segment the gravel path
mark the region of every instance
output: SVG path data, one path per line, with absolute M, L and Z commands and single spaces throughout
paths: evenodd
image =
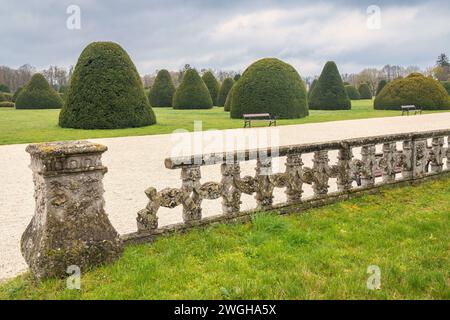
M 182 138 L 186 138 L 191 142 L 194 138 L 203 141 L 203 147 L 192 147 L 192 154 L 222 150 L 242 149 L 242 145 L 235 145 L 246 141 L 247 136 L 259 137 L 258 146 L 266 146 L 264 139 L 267 135 L 274 137 L 273 143 L 282 145 L 314 142 L 384 134 L 441 129 L 450 129 L 450 112 L 418 116 L 398 117 L 330 122 L 314 124 L 282 126 L 276 128 L 240 129 L 201 133 L 97 139 L 91 140 L 107 145 L 109 149 L 104 155 L 104 164 L 110 169 L 104 178 L 106 209 L 113 224 L 121 234 L 135 231 L 135 214 L 146 205 L 145 189 L 151 185 L 160 189 L 164 187 L 178 187 L 180 183 L 180 171 L 165 169 L 163 160 L 179 145 Z M 27 145 L 8 145 L 0 147 L 0 230 L 0 279 L 9 278 L 27 269 L 20 252 L 19 245 L 20 237 L 32 217 L 34 210 L 33 185 L 29 168 L 29 156 L 24 150 Z M 171 209 L 162 209 L 158 212 L 161 225 L 181 221 L 181 208 Z M 202 181 L 220 181 L 220 169 L 216 166 L 202 167 Z M 204 216 L 213 215 L 221 212 L 220 200 L 204 201 Z M 255 200 L 249 196 L 243 196 L 243 209 L 249 209 L 255 206 Z M 254 175 L 254 163 L 244 163 L 242 170 L 244 175 Z M 224 147 L 221 142 L 224 136 L 234 138 L 234 143 Z M 275 202 L 284 201 L 283 193 L 281 189 L 275 195 Z M 333 162 L 335 157 L 331 153 L 330 157 Z M 310 165 L 307 156 L 305 165 Z M 190 143 L 183 143 L 184 147 Z

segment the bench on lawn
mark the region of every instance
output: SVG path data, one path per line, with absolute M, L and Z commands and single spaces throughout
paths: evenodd
M 276 126 L 276 118 L 272 116 L 268 113 L 261 113 L 257 114 L 245 114 L 243 115 L 244 121 L 244 128 L 249 127 L 251 127 L 251 122 L 254 121 L 267 121 L 269 122 L 269 126 Z
M 414 111 L 414 115 L 418 114 L 416 113 L 422 114 L 422 109 L 419 107 L 414 106 L 416 105 L 403 105 L 405 106 L 401 106 L 402 114 L 402 116 L 406 113 L 408 116 L 410 111 Z

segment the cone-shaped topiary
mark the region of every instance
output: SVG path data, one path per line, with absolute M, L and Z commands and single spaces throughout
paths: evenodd
M 224 111 L 226 111 L 230 112 L 231 108 L 231 101 L 233 96 L 234 90 L 236 83 L 235 81 L 235 83 L 231 89 L 230 90 L 227 96 L 224 106 Z
M 414 105 L 426 110 L 450 110 L 450 98 L 444 87 L 437 81 L 431 78 L 426 77 L 419 73 L 411 73 L 408 77 L 395 80 L 387 84 L 375 99 L 374 104 L 375 109 L 384 110 L 400 110 L 402 105 Z
M 220 84 L 219 83 L 211 71 L 207 71 L 202 77 L 202 79 L 206 85 L 211 96 L 212 101 L 213 105 L 217 105 L 217 100 L 220 88 Z
M 213 102 L 210 94 L 206 85 L 195 69 L 190 69 L 185 72 L 183 77 L 182 82 L 176 90 L 173 99 L 173 109 L 208 109 L 213 107 Z
M 345 88 L 347 94 L 349 98 L 349 99 L 354 100 L 358 100 L 360 99 L 360 95 L 358 91 L 354 86 L 350 85 L 346 85 Z
M 58 94 L 49 84 L 42 74 L 35 74 L 27 84 L 25 85 L 16 99 L 16 109 L 60 109 L 63 105 L 63 101 Z
M 154 83 L 149 92 L 149 102 L 152 107 L 172 107 L 172 103 L 173 97 L 175 91 L 175 87 L 169 72 L 163 69 L 159 71 L 156 78 Z
M 144 92 L 143 84 L 135 66 L 126 52 L 120 45 L 112 42 L 95 42 L 88 45 L 81 54 L 76 65 L 66 96 L 65 105 L 60 114 L 59 123 L 61 127 L 89 129 L 107 129 L 145 126 L 153 124 L 157 121 Z
M 384 80 L 380 80 L 377 87 L 376 95 L 378 95 L 381 91 L 386 85 L 388 83 L 387 81 L 383 79 Z
M 337 67 L 333 61 L 328 61 L 325 65 L 319 78 L 311 93 L 309 101 L 309 108 L 316 110 L 344 110 L 351 109 L 351 102 L 347 94 L 341 77 Z
M 225 78 L 220 88 L 217 100 L 217 106 L 224 106 L 228 95 L 230 91 L 234 84 L 234 80 L 231 78 Z
M 450 96 L 450 81 L 444 81 L 442 82 L 441 82 L 444 87 Z
M 366 83 L 361 83 L 358 88 L 358 90 L 360 94 L 360 98 L 363 99 L 372 99 L 372 94 L 369 85 Z
M 12 100 L 14 102 L 16 101 L 18 96 L 22 90 L 23 88 L 22 86 L 20 87 L 14 92 Z
M 269 113 L 273 116 L 282 119 L 300 118 L 309 115 L 307 103 L 307 95 L 305 86 L 297 71 L 290 65 L 278 59 L 272 58 L 265 58 L 254 63 L 248 67 L 233 87 L 232 92 L 231 105 L 231 110 L 230 114 L 231 118 L 240 118 L 247 113 Z
M 314 79 L 309 88 L 308 95 L 308 100 L 311 96 L 311 94 L 313 90 L 317 83 L 318 79 Z

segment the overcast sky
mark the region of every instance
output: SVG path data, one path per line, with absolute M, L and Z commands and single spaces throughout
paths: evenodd
M 177 70 L 187 63 L 195 67 L 229 70 L 244 70 L 251 62 L 264 57 L 276 57 L 290 63 L 305 77 L 319 74 L 324 63 L 328 60 L 336 60 L 341 73 L 357 72 L 366 67 L 380 67 L 386 64 L 415 65 L 424 68 L 433 65 L 440 52 L 450 53 L 450 0 L 419 1 L 336 1 L 292 0 L 280 1 L 258 0 L 254 1 L 212 0 L 57 0 L 0 0 L 0 65 L 15 67 L 28 63 L 41 68 L 51 65 L 68 66 L 74 64 L 83 48 L 92 41 L 115 41 L 122 45 L 130 55 L 141 74 L 151 73 L 158 69 Z M 69 5 L 78 5 L 81 10 L 81 29 L 70 30 L 66 27 L 69 16 L 66 12 Z M 377 5 L 381 10 L 378 30 L 376 15 L 366 13 L 369 5 Z

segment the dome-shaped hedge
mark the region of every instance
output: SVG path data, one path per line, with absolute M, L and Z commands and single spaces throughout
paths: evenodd
M 437 110 L 450 109 L 450 97 L 442 85 L 437 81 L 431 78 L 426 77 L 419 73 L 411 73 L 408 77 L 395 80 L 387 84 L 376 98 L 374 104 L 375 109 L 384 110 L 400 110 L 402 105 L 414 105 L 426 110 Z
M 360 94 L 360 98 L 363 99 L 372 99 L 372 94 L 369 85 L 366 83 L 361 83 L 358 88 L 358 90 Z
M 175 87 L 169 72 L 163 69 L 158 72 L 157 76 L 153 85 L 150 90 L 148 95 L 150 104 L 153 107 L 172 107 L 172 103 L 173 97 L 175 91 Z
M 313 90 L 317 83 L 318 79 L 314 79 L 309 88 L 308 95 L 308 100 L 311 96 L 311 94 Z
M 208 109 L 213 107 L 213 102 L 210 94 L 206 85 L 195 69 L 190 69 L 185 72 L 183 77 L 182 82 L 176 90 L 173 99 L 173 109 Z
M 225 78 L 220 88 L 217 100 L 217 106 L 224 106 L 228 95 L 230 91 L 234 84 L 234 80 L 231 78 Z
M 206 85 L 210 94 L 213 104 L 213 105 L 217 105 L 217 100 L 220 88 L 220 84 L 211 71 L 207 71 L 207 72 L 203 74 L 202 79 Z
M 20 87 L 15 91 L 13 95 L 12 100 L 14 102 L 16 101 L 18 96 L 22 90 L 23 88 L 22 86 Z
M 42 74 L 35 74 L 27 84 L 25 85 L 16 99 L 16 109 L 60 109 L 63 105 L 63 101 L 58 94 L 49 84 Z
M 360 99 L 360 95 L 358 90 L 352 85 L 346 85 L 345 88 L 347 94 L 349 98 L 349 99 L 354 100 L 358 100 Z
M 230 112 L 231 110 L 231 103 L 233 96 L 234 90 L 236 83 L 235 81 L 235 83 L 231 89 L 230 90 L 227 96 L 224 106 L 224 111 L 226 111 Z
M 230 114 L 231 118 L 240 118 L 247 113 L 269 113 L 273 116 L 282 119 L 300 118 L 309 115 L 307 103 L 307 95 L 305 86 L 297 71 L 290 65 L 278 59 L 272 58 L 266 58 L 258 61 L 249 66 L 233 87 L 231 103 L 231 110 Z
M 376 95 L 378 95 L 381 91 L 386 85 L 388 83 L 387 81 L 383 79 L 384 80 L 380 80 L 377 87 Z
M 315 110 L 346 110 L 351 109 L 351 102 L 347 94 L 341 77 L 337 67 L 333 61 L 328 61 L 325 65 L 316 85 L 311 92 L 309 100 L 309 108 Z
M 443 81 L 445 82 L 441 82 L 444 87 L 450 96 L 450 81 Z
M 76 65 L 66 96 L 65 105 L 60 114 L 59 123 L 62 127 L 89 129 L 107 129 L 145 126 L 153 124 L 157 121 L 144 92 L 143 84 L 135 66 L 126 52 L 120 45 L 110 42 L 95 42 L 88 45 L 81 54 Z

